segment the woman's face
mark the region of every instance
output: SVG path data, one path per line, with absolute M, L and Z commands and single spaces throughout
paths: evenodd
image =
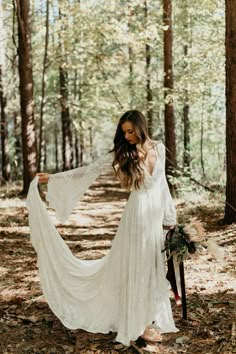
M 121 126 L 121 128 L 124 134 L 124 136 L 126 140 L 129 144 L 137 144 L 138 142 L 138 138 L 132 123 L 128 121 L 125 121 Z

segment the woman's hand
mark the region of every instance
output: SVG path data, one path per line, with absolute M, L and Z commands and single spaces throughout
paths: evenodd
M 43 173 L 39 173 L 35 174 L 39 177 L 39 183 L 47 183 L 49 179 L 50 175 L 51 174 L 45 173 L 41 172 Z

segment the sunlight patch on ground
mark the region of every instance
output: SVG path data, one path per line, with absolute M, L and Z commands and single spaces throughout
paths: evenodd
M 22 200 L 18 198 L 14 198 L 10 199 L 8 198 L 6 199 L 0 199 L 0 209 L 3 208 L 13 208 L 22 207 L 26 207 L 26 205 L 25 200 Z
M 85 240 L 81 242 L 79 242 L 79 246 L 80 246 L 82 250 L 87 250 L 95 248 L 110 248 L 112 243 L 110 240 L 103 241 L 96 241 L 96 242 L 93 240 Z M 72 242 L 67 240 L 67 244 L 70 246 L 71 246 L 76 242 Z
M 2 299 L 3 297 L 5 301 L 9 301 L 14 299 L 18 296 L 22 297 L 28 295 L 28 291 L 25 289 L 21 288 L 15 289 L 7 288 L 2 290 L 1 293 Z
M 83 226 L 87 227 L 92 225 L 94 223 L 94 219 L 93 218 L 86 215 L 82 215 L 81 213 L 75 213 L 73 212 L 70 216 L 68 221 L 66 221 L 63 225 L 67 225 L 74 224 L 79 226 Z M 55 225 L 56 226 L 61 225 L 63 224 L 57 219 L 57 218 L 54 211 L 52 210 L 49 211 L 52 220 Z
M 92 226 L 94 223 L 94 219 L 91 217 L 87 215 L 83 215 L 82 213 L 73 213 L 70 217 L 70 222 L 73 222 L 79 225 L 80 226 Z
M 30 276 L 24 276 L 23 281 L 24 282 L 29 283 L 27 282 L 39 283 L 38 271 L 36 272 L 35 270 L 35 274 Z
M 189 260 L 185 261 L 185 268 L 186 286 L 188 291 L 198 291 L 205 294 L 210 294 L 217 289 L 221 291 L 225 291 L 234 292 L 236 288 L 236 278 L 233 279 L 231 274 L 224 270 L 227 264 L 227 260 L 217 260 L 213 259 L 207 254 L 203 256 L 200 256 L 196 259 Z
M 8 269 L 4 267 L 0 267 L 0 278 L 2 278 L 8 273 Z

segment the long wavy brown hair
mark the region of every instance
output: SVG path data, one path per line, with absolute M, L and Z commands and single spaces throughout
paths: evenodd
M 146 158 L 145 152 L 143 157 L 140 157 L 137 150 L 136 144 L 131 144 L 126 141 L 124 134 L 122 130 L 122 124 L 128 121 L 133 125 L 138 141 L 137 143 L 141 145 L 141 149 L 148 137 L 147 126 L 146 120 L 143 114 L 136 110 L 130 110 L 123 114 L 118 123 L 114 139 L 114 146 L 111 152 L 114 152 L 114 159 L 112 164 L 113 168 L 123 187 L 129 190 L 131 189 L 132 185 L 134 185 L 135 189 L 139 189 L 144 179 L 144 171 L 141 165 L 141 161 Z

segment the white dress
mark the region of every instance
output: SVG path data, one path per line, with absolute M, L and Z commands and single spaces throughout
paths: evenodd
M 124 210 L 111 248 L 107 255 L 97 260 L 81 260 L 75 257 L 57 231 L 48 212 L 39 195 L 37 187 L 38 177 L 32 181 L 27 199 L 27 205 L 29 212 L 31 239 L 38 256 L 38 264 L 41 284 L 44 295 L 51 309 L 66 327 L 73 329 L 79 328 L 92 332 L 108 333 L 110 331 L 117 332 L 117 341 L 127 345 L 141 335 L 146 327 L 154 321 L 162 333 L 178 331 L 173 320 L 166 277 L 166 271 L 162 252 L 164 240 L 162 224 L 170 225 L 176 223 L 176 214 L 174 204 L 170 195 L 165 176 L 165 146 L 161 143 L 156 143 L 157 159 L 151 176 L 145 167 L 145 176 L 144 183 L 139 190 L 132 190 Z M 48 199 L 62 219 L 66 218 L 76 202 L 76 197 L 81 196 L 79 191 L 75 197 L 75 185 L 79 186 L 83 179 L 83 174 L 79 176 L 79 169 L 74 172 L 67 172 L 53 175 L 48 187 Z M 85 184 L 89 184 L 92 179 L 92 172 L 90 180 L 84 177 Z M 65 201 L 59 198 L 66 191 Z M 61 210 L 61 204 L 66 205 L 66 210 Z M 73 198 L 73 203 L 68 202 L 69 198 Z M 84 176 L 89 172 L 85 170 Z

